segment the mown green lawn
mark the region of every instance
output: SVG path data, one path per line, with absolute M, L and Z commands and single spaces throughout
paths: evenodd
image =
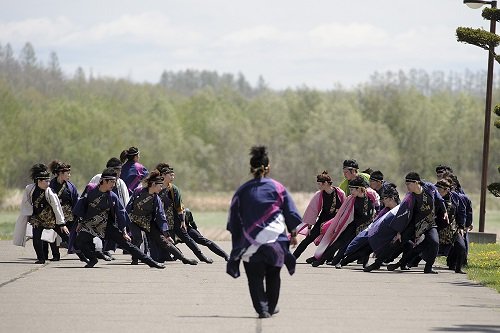
M 466 269 L 468 278 L 481 284 L 495 289 L 500 292 L 500 243 L 492 244 L 479 244 L 471 243 L 470 245 L 468 259 L 468 264 Z
M 11 239 L 14 230 L 14 226 L 17 219 L 18 213 L 18 212 L 7 211 L 4 211 L 0 212 L 0 240 Z
M 196 223 L 199 227 L 204 228 L 218 229 L 218 228 L 226 230 L 227 217 L 228 211 L 218 212 L 197 212 L 193 211 L 193 216 Z

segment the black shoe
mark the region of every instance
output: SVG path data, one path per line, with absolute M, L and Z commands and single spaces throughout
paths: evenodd
M 213 263 L 213 259 L 212 259 L 208 257 L 204 256 L 199 260 L 208 264 L 212 264 Z
M 48 260 L 52 261 L 60 261 L 60 257 L 54 257 Z
M 95 255 L 98 259 L 106 260 L 104 261 L 109 261 L 112 259 L 107 258 L 109 259 L 107 259 L 103 252 L 97 251 L 96 250 Z
M 314 256 L 306 259 L 306 263 L 311 264 L 315 261 L 316 261 L 316 259 Z
M 95 266 L 98 262 L 98 259 L 96 258 L 92 258 L 94 259 L 90 259 L 88 263 L 83 267 L 87 268 L 91 268 Z
M 342 265 L 339 263 L 338 262 L 335 266 L 336 269 L 342 269 Z
M 131 264 L 132 265 L 138 265 L 138 259 L 132 259 Z
M 182 260 L 183 264 L 195 265 L 199 264 L 197 263 L 199 262 L 194 259 L 191 259 L 183 258 Z
M 461 270 L 455 270 L 455 273 L 460 274 L 467 274 L 465 271 Z
M 346 266 L 350 263 L 348 262 L 344 259 L 343 258 L 340 262 L 340 265 L 342 266 Z
M 313 261 L 311 265 L 314 267 L 317 267 L 323 264 L 324 262 L 320 260 L 317 260 Z
M 438 274 L 438 272 L 432 269 L 424 269 L 424 274 Z
M 109 251 L 103 251 L 103 254 L 111 260 L 115 260 L 115 259 L 111 254 Z M 109 261 L 108 259 L 107 261 Z
M 36 263 L 34 264 L 45 264 L 45 260 L 38 260 L 34 262 Z
M 405 265 L 404 265 L 400 267 L 401 271 L 406 271 L 410 270 L 410 267 L 409 267 Z
M 367 257 L 363 258 L 362 262 L 362 266 L 364 269 L 367 265 L 369 261 L 369 256 L 365 256 Z
M 393 271 L 400 267 L 400 263 L 399 262 L 397 263 L 387 265 L 387 270 L 389 271 Z
M 148 266 L 152 268 L 163 269 L 165 268 L 165 265 L 163 264 L 161 264 L 157 262 L 156 261 L 151 259 L 151 260 L 147 262 Z
M 271 314 L 269 312 L 265 311 L 261 313 L 259 313 L 259 318 L 263 319 L 266 318 L 270 318 L 271 316 Z
M 378 263 L 375 262 L 367 266 L 362 270 L 365 272 L 371 272 L 371 271 L 380 269 L 381 265 Z

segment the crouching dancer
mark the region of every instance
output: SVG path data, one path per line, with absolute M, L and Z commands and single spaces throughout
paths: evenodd
M 89 260 L 85 268 L 91 268 L 98 262 L 93 241 L 94 237 L 115 241 L 119 246 L 151 267 L 160 268 L 164 268 L 165 266 L 155 261 L 130 242 L 131 240 L 127 233 L 126 228 L 130 221 L 123 205 L 116 194 L 112 190 L 116 184 L 117 174 L 114 169 L 108 168 L 103 171 L 99 184 L 94 187 L 91 184 L 87 189 L 86 194 L 80 197 L 73 211 L 75 215 L 82 219 L 78 227 L 79 232 L 75 242 Z
M 164 178 L 161 176 L 159 171 L 155 170 L 147 176 L 143 182 L 143 187 L 135 190 L 126 208 L 132 222 L 130 226 L 134 245 L 139 246 L 142 242 L 142 231 L 144 232 L 150 245 L 154 245 L 161 250 L 186 264 L 196 265 L 197 261 L 193 259 L 187 259 L 178 248 L 176 248 L 171 237 L 167 235 L 168 226 L 163 206 L 158 193 L 162 190 Z M 139 258 L 134 254 L 132 254 L 132 260 L 131 264 L 136 265 Z

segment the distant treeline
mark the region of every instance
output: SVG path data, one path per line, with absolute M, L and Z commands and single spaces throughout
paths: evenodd
M 400 184 L 407 171 L 415 170 L 430 180 L 434 180 L 434 167 L 442 162 L 452 166 L 469 192 L 479 191 L 484 119 L 485 72 L 444 73 L 415 70 L 373 74 L 369 81 L 349 90 L 340 85 L 321 91 L 304 86 L 279 91 L 270 89 L 262 78 L 254 85 L 250 84 L 241 73 L 236 75 L 194 70 L 159 73 L 158 84 L 134 83 L 128 80 L 93 76 L 78 68 L 72 78 L 63 73 L 56 54 L 52 53 L 46 64 L 37 59 L 33 46 L 28 42 L 16 57 L 9 44 L 0 45 L 0 173 L 0 190 L 23 187 L 29 181 L 28 174 L 31 164 L 59 159 L 71 163 L 73 180 L 81 187 L 92 176 L 102 170 L 107 160 L 130 146 L 138 146 L 141 151 L 141 162 L 149 169 L 162 160 L 174 165 L 180 187 L 195 191 L 231 191 L 249 176 L 248 153 L 252 145 L 263 144 L 269 147 L 273 176 L 294 191 L 314 191 L 315 175 L 326 168 L 337 181 L 341 180 L 341 162 L 348 157 L 357 159 L 361 168 L 381 169 L 388 179 Z M 492 129 L 490 179 L 495 180 L 498 176 L 500 133 Z M 499 84 L 495 79 L 494 99 L 498 102 Z

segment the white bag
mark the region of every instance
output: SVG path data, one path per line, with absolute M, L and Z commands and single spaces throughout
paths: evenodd
M 54 243 L 56 239 L 57 235 L 57 233 L 52 229 L 44 229 L 42 232 L 41 236 L 41 240 L 51 243 Z
M 26 238 L 28 239 L 32 239 L 33 237 L 33 230 L 32 225 L 28 223 L 26 229 Z

